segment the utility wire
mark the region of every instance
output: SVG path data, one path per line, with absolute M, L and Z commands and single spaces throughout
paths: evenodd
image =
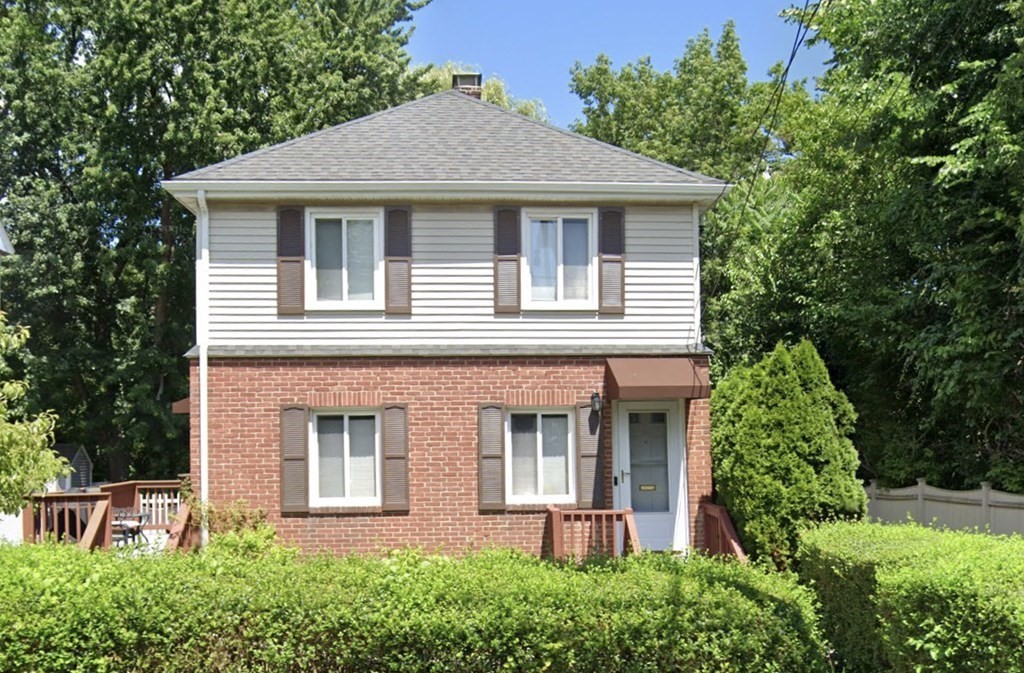
M 772 91 L 767 103 L 751 133 L 750 142 L 754 141 L 759 131 L 763 130 L 764 140 L 757 152 L 755 167 L 749 177 L 755 177 L 761 170 L 761 165 L 777 119 L 780 105 L 785 92 L 787 82 L 793 64 L 810 31 L 810 25 L 821 9 L 827 6 L 832 0 L 820 0 L 811 9 L 810 0 L 805 0 L 786 65 L 776 85 Z M 756 181 L 751 180 L 737 221 L 743 220 Z M 723 198 L 728 187 L 727 182 L 712 204 L 712 208 Z M 737 184 L 747 177 L 742 175 L 733 184 Z M 769 111 L 771 111 L 770 120 L 765 124 Z M 717 294 L 717 286 L 710 294 Z
M 751 136 L 752 141 L 759 130 L 763 129 L 764 139 L 757 153 L 754 169 L 750 177 L 755 178 L 760 173 L 765 153 L 772 138 L 772 134 L 778 118 L 778 113 L 793 63 L 809 32 L 811 24 L 821 9 L 828 4 L 831 0 L 823 0 L 815 4 L 809 16 L 805 19 L 811 0 L 805 0 L 804 7 L 801 13 L 801 20 L 798 24 L 792 48 L 786 65 L 759 121 Z M 742 221 L 755 185 L 757 181 L 751 180 L 740 211 L 738 221 Z M 770 108 L 773 112 L 766 126 L 764 123 L 764 116 Z

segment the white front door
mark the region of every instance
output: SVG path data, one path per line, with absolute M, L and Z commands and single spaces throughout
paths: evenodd
M 632 508 L 642 547 L 651 550 L 686 549 L 689 541 L 689 522 L 686 494 L 682 405 L 677 401 L 661 402 L 620 402 L 616 404 L 613 433 L 614 453 L 614 504 L 616 508 Z

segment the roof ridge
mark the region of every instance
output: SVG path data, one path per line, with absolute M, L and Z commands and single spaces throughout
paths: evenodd
M 301 141 L 305 141 L 340 129 L 381 117 L 425 100 L 455 90 L 451 89 L 420 97 L 395 106 L 389 107 L 370 114 L 359 117 L 293 138 L 257 149 L 207 166 L 196 168 L 164 181 L 168 182 L 185 178 L 194 173 L 212 171 L 227 167 L 241 161 L 246 160 L 288 147 Z
M 578 139 L 641 160 L 651 164 L 677 172 L 702 181 L 712 181 L 716 183 L 726 184 L 726 181 L 673 165 L 621 147 L 616 145 L 565 129 L 543 121 L 532 118 L 475 97 L 462 94 L 454 89 L 450 89 L 439 93 L 445 93 L 449 92 L 464 96 L 474 103 L 491 108 L 500 112 L 513 115 L 527 122 L 558 132 L 571 138 Z
M 332 137 L 342 139 L 359 137 L 360 132 L 339 132 L 423 105 L 422 109 L 398 117 L 397 125 L 405 118 L 417 119 L 423 115 L 438 117 L 454 115 L 473 125 L 473 113 L 467 106 L 476 104 L 478 110 L 499 112 L 501 116 L 481 117 L 480 124 L 520 129 L 519 134 L 535 138 L 532 142 L 545 142 L 562 147 L 561 152 L 590 158 L 614 174 L 630 176 L 647 174 L 649 182 L 657 182 L 728 187 L 726 181 L 676 166 L 606 142 L 538 120 L 453 89 L 446 89 L 407 102 L 227 159 L 212 165 L 196 168 L 164 181 L 213 180 L 229 179 L 237 171 L 231 168 L 239 165 L 242 174 L 246 173 L 246 164 L 256 158 L 256 164 L 274 165 L 280 157 L 288 157 L 292 153 L 284 151 L 296 146 L 300 154 L 308 140 L 316 147 L 320 138 L 328 138 L 318 143 L 333 143 Z M 554 132 L 567 141 L 563 144 L 553 137 L 544 140 L 544 134 Z M 266 179 L 266 175 L 249 172 L 248 180 Z M 579 145 L 574 151 L 572 143 L 585 142 L 590 149 Z M 465 182 L 465 176 L 451 182 Z M 619 162 L 616 156 L 630 159 Z M 386 120 L 382 128 L 391 128 Z M 380 125 L 370 126 L 370 133 Z M 564 174 L 571 175 L 578 167 Z

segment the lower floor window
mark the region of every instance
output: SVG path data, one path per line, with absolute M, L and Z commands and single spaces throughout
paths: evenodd
M 325 506 L 337 505 L 344 506 L 380 505 L 380 447 L 379 418 L 376 413 L 344 412 L 321 412 L 313 415 L 310 448 L 310 504 Z
M 528 410 L 517 411 L 509 413 L 506 447 L 510 455 L 506 456 L 506 493 L 508 503 L 562 503 L 575 501 L 571 449 L 573 442 L 571 411 Z

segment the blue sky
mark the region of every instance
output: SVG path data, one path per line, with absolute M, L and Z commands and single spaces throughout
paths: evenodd
M 725 20 L 735 20 L 750 79 L 763 79 L 771 63 L 788 58 L 796 28 L 777 17 L 779 12 L 790 4 L 783 0 L 435 0 L 414 15 L 415 32 L 408 47 L 415 63 L 458 61 L 479 66 L 486 77 L 496 75 L 505 80 L 513 96 L 542 99 L 554 124 L 565 126 L 581 115 L 580 100 L 569 91 L 569 70 L 576 60 L 589 65 L 601 51 L 609 55 L 616 67 L 648 54 L 656 67 L 663 70 L 671 68 L 675 59 L 681 55 L 687 40 L 707 26 L 716 41 Z M 804 49 L 798 56 L 791 74 L 797 78 L 821 75 L 828 52 L 825 48 Z

